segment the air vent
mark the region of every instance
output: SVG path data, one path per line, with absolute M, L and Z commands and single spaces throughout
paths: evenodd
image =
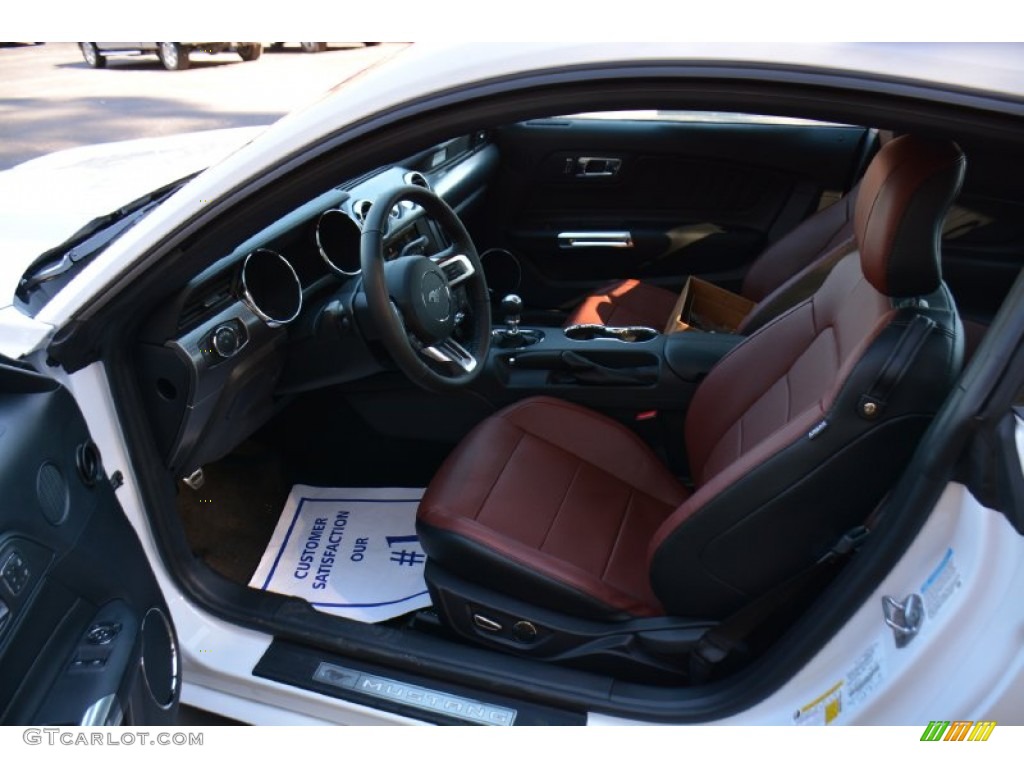
M 364 199 L 360 199 L 353 204 L 352 209 L 353 217 L 362 227 L 373 205 L 372 201 Z M 402 209 L 397 205 L 390 211 L 390 218 L 396 220 L 402 216 Z M 390 224 L 385 224 L 384 235 L 390 231 Z
M 428 190 L 431 189 L 430 184 L 422 173 L 415 171 L 405 173 L 404 179 L 405 183 L 409 185 L 421 187 Z
M 191 329 L 200 323 L 204 319 L 214 314 L 233 300 L 232 287 L 232 273 L 228 270 L 195 289 L 186 301 L 180 316 L 178 326 L 179 332 Z
M 356 220 L 361 224 L 363 224 L 373 204 L 370 200 L 362 199 L 355 202 L 352 206 L 352 213 Z

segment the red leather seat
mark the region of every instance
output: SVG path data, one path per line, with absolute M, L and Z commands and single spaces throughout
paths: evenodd
M 423 544 L 432 557 L 447 562 L 449 545 L 461 571 L 490 573 L 494 583 L 519 583 L 524 593 L 534 593 L 539 604 L 558 608 L 589 595 L 596 600 L 592 610 L 576 610 L 584 615 L 656 615 L 663 612 L 639 563 L 645 562 L 647 546 L 658 528 L 690 495 L 638 436 L 609 418 L 569 402 L 537 396 L 511 406 L 479 425 L 463 442 L 434 479 L 420 507 L 420 523 L 446 532 L 436 537 L 429 530 Z M 468 541 L 488 549 L 477 554 L 464 550 Z M 478 555 L 486 562 L 473 563 Z
M 611 621 L 663 615 L 719 619 L 814 563 L 852 527 L 862 523 L 899 476 L 928 423 L 950 391 L 962 363 L 963 332 L 953 301 L 941 278 L 938 248 L 942 219 L 962 180 L 965 160 L 954 143 L 904 136 L 888 144 L 869 166 L 857 198 L 853 226 L 858 249 L 843 258 L 811 297 L 774 319 L 735 347 L 704 379 L 689 406 L 684 434 L 695 487 L 686 489 L 627 427 L 577 405 L 541 396 L 524 400 L 483 421 L 456 449 L 433 480 L 418 509 L 418 531 L 429 560 L 428 581 L 444 620 L 469 635 L 465 618 L 478 609 L 448 600 L 429 574 L 453 574 L 492 594 L 566 615 Z
M 778 304 L 771 299 L 788 291 L 799 278 L 838 249 L 847 249 L 853 238 L 853 211 L 859 185 L 840 201 L 814 214 L 762 253 L 751 266 L 744 279 L 740 294 L 757 304 L 742 327 L 759 325 L 768 319 L 764 311 L 770 302 L 775 308 L 771 314 L 778 313 Z M 666 327 L 679 293 L 634 279 L 610 283 L 584 299 L 569 316 L 566 326 L 584 323 L 614 326 L 639 325 L 661 330 Z M 790 305 L 805 297 L 817 287 L 819 281 L 808 290 L 785 302 Z M 761 318 L 752 325 L 750 319 Z

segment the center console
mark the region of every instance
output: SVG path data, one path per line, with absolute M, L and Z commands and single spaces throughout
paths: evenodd
M 497 400 L 510 402 L 531 395 L 551 395 L 601 409 L 647 409 L 685 410 L 698 384 L 712 367 L 745 337 L 733 334 L 692 331 L 664 334 L 650 328 L 637 326 L 618 327 L 586 324 L 560 328 L 520 328 L 517 321 L 495 331 L 489 361 L 489 381 L 506 392 Z

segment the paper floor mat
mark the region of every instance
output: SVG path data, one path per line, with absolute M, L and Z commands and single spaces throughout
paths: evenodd
M 304 598 L 318 610 L 365 622 L 378 622 L 431 605 L 423 577 L 425 557 L 415 532 L 415 514 L 423 489 L 397 488 L 327 488 L 297 485 L 292 488 L 270 542 L 248 586 Z

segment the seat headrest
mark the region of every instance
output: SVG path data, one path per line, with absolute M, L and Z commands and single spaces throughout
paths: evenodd
M 854 233 L 860 251 L 862 269 L 867 280 L 881 293 L 897 298 L 925 295 L 937 290 L 941 280 L 940 245 L 942 228 L 947 209 L 959 192 L 965 169 L 965 156 L 954 142 L 903 135 L 886 144 L 871 162 L 862 181 L 854 213 Z

